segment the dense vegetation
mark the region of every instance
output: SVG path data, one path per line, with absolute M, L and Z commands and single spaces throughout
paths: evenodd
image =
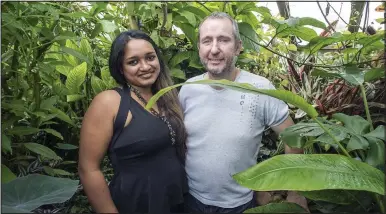
M 204 72 L 197 53 L 197 27 L 201 19 L 213 11 L 225 11 L 238 20 L 244 48 L 237 62 L 238 67 L 269 78 L 280 91 L 259 91 L 246 85 L 237 85 L 227 82 L 207 82 L 201 84 L 215 84 L 255 93 L 265 93 L 286 101 L 291 106 L 291 115 L 298 124 L 286 130 L 278 139 L 270 130 L 265 131 L 264 145 L 259 156 L 260 164 L 235 176 L 236 181 L 252 189 L 268 191 L 293 188 L 308 197 L 311 212 L 384 212 L 381 199 L 384 195 L 385 105 L 385 72 L 384 31 L 372 29 L 367 26 L 358 29 L 358 13 L 362 18 L 363 6 L 353 3 L 351 20 L 347 31 L 335 32 L 336 21 L 327 27 L 323 22 L 307 17 L 295 18 L 278 3 L 282 16 L 273 16 L 268 8 L 249 2 L 172 2 L 168 3 L 116 2 L 95 2 L 87 4 L 72 2 L 2 2 L 1 81 L 2 192 L 2 208 L 4 212 L 28 211 L 71 212 L 91 212 L 90 207 L 78 181 L 77 164 L 79 133 L 83 116 L 94 95 L 115 85 L 107 67 L 110 45 L 117 34 L 127 29 L 140 29 L 148 33 L 160 47 L 175 82 L 182 83 L 188 78 Z M 283 212 L 288 209 L 298 213 L 300 209 L 292 204 L 276 203 L 259 208 L 253 212 Z M 294 147 L 304 148 L 307 155 L 299 156 L 283 156 L 283 140 Z M 280 169 L 295 167 L 295 175 L 279 169 L 276 174 L 266 173 L 273 167 Z M 108 181 L 111 177 L 112 171 L 106 159 L 102 167 Z M 269 179 L 278 181 L 269 186 L 259 184 L 258 179 Z M 324 30 L 319 36 L 310 26 Z M 320 180 L 306 180 L 316 175 Z M 266 178 L 256 178 L 261 174 L 267 174 Z

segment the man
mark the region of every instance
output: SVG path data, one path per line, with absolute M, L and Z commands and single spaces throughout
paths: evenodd
M 277 134 L 294 123 L 289 116 L 288 107 L 284 102 L 268 96 L 245 93 L 234 90 L 204 85 L 193 84 L 183 86 L 180 91 L 179 97 L 184 113 L 184 122 L 188 133 L 187 146 L 186 168 L 189 184 L 189 194 L 186 199 L 187 210 L 191 212 L 227 212 L 240 213 L 245 210 L 256 206 L 253 191 L 241 186 L 232 179 L 232 175 L 251 167 L 256 164 L 256 159 L 261 143 L 262 133 L 266 126 L 270 126 Z M 223 79 L 243 83 L 249 83 L 259 88 L 266 89 L 274 89 L 273 85 L 267 79 L 239 69 L 235 67 L 236 59 L 242 47 L 237 23 L 227 13 L 213 13 L 201 22 L 199 29 L 198 47 L 200 59 L 208 73 L 194 77 L 187 81 L 193 81 L 205 79 L 212 79 L 216 80 Z M 305 198 L 291 192 L 287 201 L 295 202 L 307 207 Z M 302 150 L 289 148 L 286 144 L 285 153 L 302 153 Z

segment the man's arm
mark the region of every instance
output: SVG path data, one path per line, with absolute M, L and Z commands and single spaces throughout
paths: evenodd
M 289 127 L 290 126 L 294 125 L 294 123 L 291 117 L 289 115 L 286 120 L 279 125 L 277 126 L 271 127 L 274 132 L 278 135 L 285 129 Z M 292 148 L 287 145 L 286 142 L 284 142 L 285 146 L 285 154 L 303 154 L 303 149 L 299 148 Z
M 305 197 L 298 194 L 297 192 L 293 191 L 288 191 L 286 200 L 289 202 L 295 203 L 301 206 L 306 210 L 309 212 L 307 201 Z M 289 115 L 286 120 L 279 125 L 277 126 L 271 127 L 274 132 L 278 135 L 285 129 L 293 125 L 294 125 L 294 123 L 291 117 Z M 285 141 L 284 143 L 285 147 L 285 154 L 303 154 L 303 149 L 301 148 L 292 148 L 287 145 Z

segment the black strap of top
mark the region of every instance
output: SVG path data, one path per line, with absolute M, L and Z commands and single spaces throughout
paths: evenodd
M 109 146 L 112 149 L 114 145 L 119 136 L 124 128 L 125 122 L 126 122 L 128 113 L 130 109 L 130 93 L 129 88 L 125 85 L 122 89 L 117 87 L 113 89 L 115 90 L 120 94 L 121 98 L 121 99 L 118 111 L 113 127 L 113 132 L 112 139 Z

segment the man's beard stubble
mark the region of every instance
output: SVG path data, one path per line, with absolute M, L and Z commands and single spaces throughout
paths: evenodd
M 235 67 L 235 65 L 237 58 L 235 55 L 232 59 L 233 60 L 227 60 L 224 68 L 220 70 L 221 69 L 209 69 L 208 66 L 209 62 L 205 63 L 201 58 L 200 60 L 201 62 L 204 66 L 207 72 L 211 74 L 211 75 L 217 79 L 228 76 L 232 71 Z

